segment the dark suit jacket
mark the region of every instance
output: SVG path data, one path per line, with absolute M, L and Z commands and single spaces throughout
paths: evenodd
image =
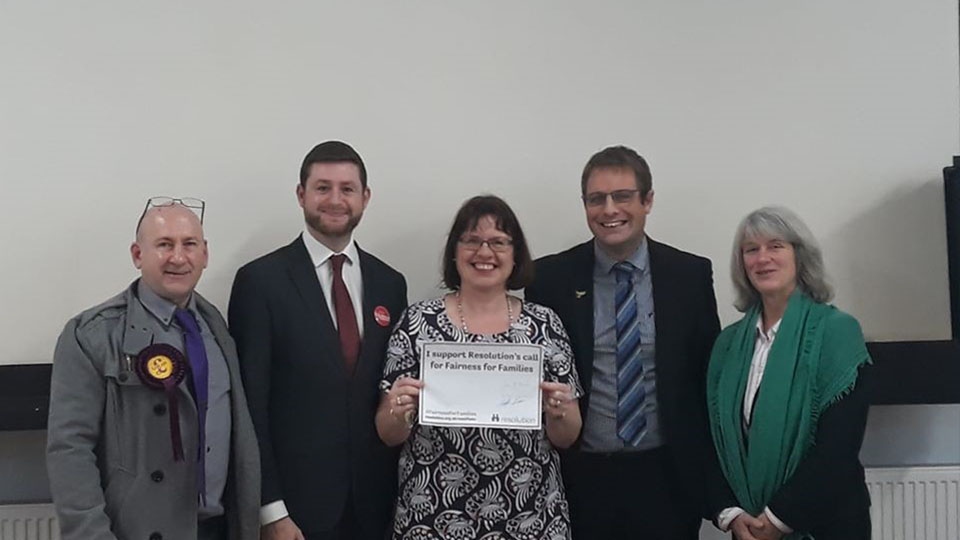
M 406 284 L 402 275 L 375 257 L 359 249 L 360 266 L 363 277 L 363 337 L 355 372 L 351 378 L 346 373 L 336 330 L 313 265 L 301 237 L 295 241 L 242 267 L 236 274 L 229 306 L 230 329 L 237 343 L 244 385 L 261 449 L 263 504 L 283 499 L 292 518 L 303 531 L 321 531 L 336 526 L 350 495 L 366 536 L 382 538 L 390 519 L 397 486 L 397 450 L 386 447 L 375 432 L 374 417 L 379 401 L 378 384 L 382 377 L 386 346 L 392 327 L 406 306 Z M 382 306 L 391 316 L 390 324 L 380 325 L 374 316 L 374 310 Z
M 869 539 L 871 531 L 870 512 L 870 495 L 865 483 L 864 469 L 858 458 L 865 431 L 869 408 L 871 379 L 869 366 L 863 366 L 854 388 L 847 394 L 822 412 L 817 422 L 816 441 L 798 465 L 792 475 L 770 500 L 768 506 L 779 519 L 795 530 L 809 532 L 819 539 L 843 539 L 848 540 Z
M 674 462 L 679 481 L 699 515 L 712 520 L 731 496 L 719 469 L 710 436 L 705 400 L 705 377 L 711 349 L 719 328 L 710 261 L 648 239 L 656 326 L 656 363 L 659 424 L 665 445 Z M 579 373 L 586 395 L 579 401 L 584 420 L 589 405 L 594 353 L 593 288 L 594 244 L 592 240 L 563 252 L 536 260 L 536 279 L 525 291 L 526 298 L 554 309 L 562 319 L 569 334 Z M 578 452 L 579 442 L 569 451 Z

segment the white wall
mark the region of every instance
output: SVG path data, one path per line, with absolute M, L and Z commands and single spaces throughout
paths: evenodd
M 149 195 L 198 196 L 209 201 L 206 226 L 213 256 L 200 290 L 224 308 L 233 274 L 241 264 L 293 238 L 302 226 L 293 191 L 300 159 L 314 143 L 337 137 L 353 143 L 368 162 L 373 197 L 357 239 L 408 275 L 411 301 L 435 295 L 443 234 L 460 202 L 478 192 L 496 192 L 515 206 L 537 255 L 561 249 L 588 237 L 578 198 L 578 174 L 589 154 L 611 143 L 635 146 L 651 162 L 657 199 L 648 229 L 654 237 L 713 258 L 723 322 L 735 320 L 726 262 L 733 228 L 744 213 L 764 203 L 788 204 L 804 216 L 821 241 L 838 291 L 837 304 L 856 315 L 872 340 L 947 339 L 949 326 L 941 170 L 960 148 L 957 2 L 953 0 L 743 1 L 448 2 L 420 1 L 343 4 L 327 2 L 66 2 L 0 0 L 0 307 L 0 364 L 49 362 L 56 336 L 69 316 L 114 294 L 136 275 L 126 250 L 143 203 Z M 960 408 L 946 407 L 888 407 L 872 411 L 863 457 L 891 464 L 960 460 Z M 0 463 L 36 462 L 34 435 L 11 435 Z
M 293 192 L 299 161 L 312 144 L 331 137 L 351 141 L 369 163 L 373 198 L 357 238 L 409 276 L 412 300 L 434 295 L 443 234 L 461 200 L 483 191 L 501 194 L 518 210 L 536 255 L 558 250 L 588 236 L 578 198 L 578 174 L 589 154 L 610 143 L 626 143 L 650 158 L 657 200 L 648 228 L 653 236 L 713 258 L 723 320 L 734 320 L 726 261 L 733 228 L 742 214 L 764 203 L 786 203 L 805 217 L 821 240 L 839 291 L 837 303 L 859 317 L 870 339 L 943 339 L 949 335 L 946 266 L 940 172 L 959 148 L 957 4 L 952 0 L 917 3 L 906 0 L 782 3 L 755 0 L 738 2 L 379 2 L 354 6 L 317 2 L 0 2 L 0 226 L 4 267 L 0 292 L 0 363 L 49 362 L 55 337 L 68 317 L 120 290 L 135 274 L 126 250 L 145 198 L 158 194 L 205 197 L 212 260 L 200 290 L 225 307 L 232 275 L 240 264 L 291 239 L 302 225 Z

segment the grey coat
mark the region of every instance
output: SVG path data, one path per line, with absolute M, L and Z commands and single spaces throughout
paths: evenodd
M 180 540 L 196 538 L 198 505 L 195 460 L 174 461 L 165 393 L 145 387 L 133 370 L 133 358 L 154 340 L 148 313 L 135 296 L 136 282 L 124 292 L 70 320 L 60 336 L 54 356 L 48 429 L 47 468 L 63 540 L 165 539 Z M 258 540 L 259 534 L 260 477 L 258 448 L 241 381 L 235 345 L 218 310 L 196 293 L 196 307 L 214 335 L 224 355 L 230 373 L 232 428 L 228 479 L 223 499 L 231 540 Z M 197 455 L 197 410 L 184 379 L 177 390 L 184 455 Z

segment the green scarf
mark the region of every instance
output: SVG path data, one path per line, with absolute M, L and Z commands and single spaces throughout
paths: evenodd
M 797 290 L 790 298 L 770 352 L 756 400 L 747 445 L 742 430 L 742 405 L 756 341 L 756 326 L 760 311 L 760 305 L 753 306 L 741 320 L 725 329 L 718 338 L 711 355 L 707 381 L 707 398 L 713 439 L 722 469 L 741 507 L 752 515 L 758 515 L 780 488 L 792 475 L 810 447 L 814 445 L 819 414 L 854 387 L 860 365 L 871 362 L 859 324 L 855 319 L 832 306 L 816 302 Z M 813 538 L 798 531 L 787 538 Z

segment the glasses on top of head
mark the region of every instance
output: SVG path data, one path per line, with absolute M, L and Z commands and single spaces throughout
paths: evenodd
M 202 225 L 205 211 L 205 201 L 197 198 L 177 198 L 165 196 L 155 196 L 148 199 L 141 217 L 151 208 L 156 207 L 164 207 L 173 206 L 179 204 L 194 211 L 198 216 Z
M 195 198 L 176 198 L 164 196 L 156 196 L 148 199 L 139 219 L 136 228 L 137 234 L 139 234 L 141 224 L 148 210 L 155 207 L 167 207 L 179 204 L 192 210 L 198 217 L 202 226 L 205 209 L 205 201 Z
M 467 236 L 459 239 L 459 243 L 466 249 L 470 251 L 479 251 L 481 247 L 485 244 L 493 251 L 498 253 L 505 252 L 512 248 L 513 243 L 511 238 L 505 237 L 501 237 L 486 239 L 476 236 Z
M 587 206 L 596 207 L 602 206 L 606 204 L 607 197 L 611 197 L 615 204 L 625 204 L 631 202 L 635 195 L 639 193 L 640 189 L 622 189 L 609 192 L 594 192 L 583 195 L 582 199 Z

